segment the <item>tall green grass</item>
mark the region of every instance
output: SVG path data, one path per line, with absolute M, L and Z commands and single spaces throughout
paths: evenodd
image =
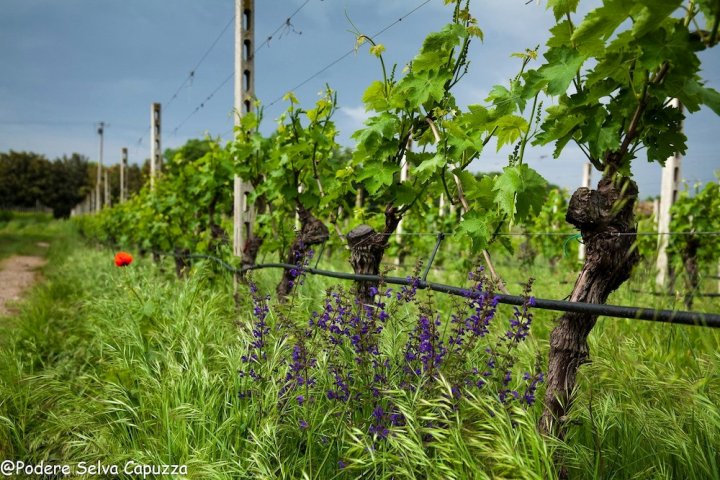
M 68 235 L 69 231 L 65 222 L 51 222 L 49 214 L 24 213 L 0 211 L 0 260 L 15 255 L 34 255 L 45 256 L 48 248 L 37 243 L 50 243 L 55 239 Z
M 286 411 L 278 407 L 279 383 L 268 382 L 257 398 L 240 398 L 249 383 L 237 373 L 247 367 L 241 360 L 252 340 L 250 301 L 245 297 L 238 312 L 234 307 L 229 277 L 201 265 L 184 281 L 178 281 L 143 258 L 123 270 L 113 265 L 111 251 L 55 242 L 50 250 L 45 283 L 33 291 L 0 350 L 0 456 L 29 463 L 42 461 L 59 463 L 96 462 L 119 465 L 129 460 L 151 464 L 188 464 L 189 478 L 552 478 L 555 452 L 574 478 L 719 478 L 720 426 L 720 335 L 708 329 L 601 318 L 590 338 L 593 363 L 582 366 L 566 442 L 559 443 L 539 437 L 535 428 L 540 409 L 516 409 L 510 417 L 493 396 L 479 393 L 466 397 L 459 409 L 446 400 L 447 381 L 441 380 L 435 397 L 400 389 L 383 393 L 405 414 L 406 425 L 394 428 L 387 441 L 379 442 L 342 406 L 319 401 Z M 270 304 L 269 322 L 274 325 L 283 314 L 302 325 L 321 306 L 322 291 L 332 282 L 308 277 L 292 307 Z M 538 350 L 544 358 L 554 315 L 537 313 L 531 341 L 518 351 L 523 364 L 532 365 Z M 282 357 L 290 350 L 291 336 L 274 335 L 265 375 L 283 371 Z M 551 274 L 537 266 L 538 288 L 559 299 L 567 285 L 550 290 Z M 261 290 L 272 290 L 276 273 L 256 273 Z M 434 295 L 440 308 L 453 308 L 446 296 Z M 401 329 L 387 328 L 387 335 L 403 335 Z M 310 428 L 299 428 L 298 419 L 306 420 Z M 512 272 L 519 280 L 525 272 Z

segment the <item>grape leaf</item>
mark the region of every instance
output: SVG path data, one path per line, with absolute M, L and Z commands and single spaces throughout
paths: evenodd
M 506 87 L 499 85 L 494 85 L 485 101 L 490 102 L 496 107 L 496 115 L 506 115 L 514 112 L 516 102 L 511 93 Z
M 447 72 L 434 73 L 426 72 L 422 74 L 409 74 L 398 83 L 393 94 L 392 104 L 401 108 L 409 104 L 412 107 L 422 106 L 430 100 L 436 102 L 440 102 L 445 95 L 445 86 L 450 74 Z
M 520 136 L 526 132 L 528 128 L 528 122 L 522 117 L 514 115 L 506 115 L 500 118 L 494 123 L 497 127 L 495 135 L 497 139 L 497 151 L 499 151 L 504 145 L 513 143 L 520 138 Z
M 586 43 L 591 44 L 595 46 L 598 40 L 607 40 L 620 25 L 624 21 L 628 18 L 632 8 L 635 7 L 635 2 L 630 2 L 626 0 L 606 0 L 602 6 L 588 13 L 582 22 L 577 28 L 572 36 L 572 41 L 577 45 L 581 46 Z
M 431 176 L 436 173 L 437 170 L 441 168 L 446 164 L 446 160 L 441 153 L 437 153 L 430 158 L 425 160 L 418 165 L 413 171 L 413 175 L 417 176 L 421 179 L 427 179 Z
M 573 79 L 588 56 L 575 49 L 566 47 L 552 48 L 545 55 L 547 63 L 538 69 L 538 72 L 547 83 L 547 93 L 550 95 L 560 95 L 565 93 Z
M 552 8 L 556 20 L 558 20 L 562 17 L 568 14 L 574 13 L 576 11 L 579 1 L 580 0 L 548 0 L 548 4 L 547 9 Z
M 365 105 L 367 111 L 373 110 L 379 112 L 387 110 L 390 107 L 386 93 L 386 83 L 379 81 L 373 81 L 365 91 L 362 100 Z
M 488 219 L 478 211 L 473 210 L 465 213 L 458 227 L 458 231 L 465 234 L 471 239 L 473 247 L 476 251 L 486 247 L 491 236 L 491 232 L 488 223 Z
M 362 169 L 357 178 L 367 190 L 369 194 L 374 195 L 384 186 L 392 186 L 394 174 L 398 171 L 398 166 L 374 162 Z
M 691 79 L 686 82 L 682 96 L 679 96 L 684 106 L 686 106 L 690 112 L 696 111 L 699 107 L 700 104 L 704 104 L 714 111 L 718 115 L 720 115 L 720 93 L 712 88 L 703 86 L 694 79 Z M 695 102 L 691 102 L 691 98 L 696 100 Z
M 520 165 L 504 167 L 502 174 L 496 178 L 493 190 L 497 192 L 495 199 L 501 211 L 505 213 L 511 221 L 516 219 L 521 221 L 528 217 L 531 211 L 538 211 L 543 203 L 546 189 L 546 181 L 534 170 L 524 163 Z
M 635 37 L 640 37 L 651 31 L 656 30 L 661 22 L 679 8 L 683 2 L 680 0 L 640 0 L 645 4 L 639 12 L 633 16 L 634 22 L 632 32 Z

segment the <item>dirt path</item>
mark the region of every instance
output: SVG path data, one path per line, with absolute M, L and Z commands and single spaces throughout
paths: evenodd
M 32 286 L 37 280 L 39 275 L 36 270 L 45 265 L 46 259 L 36 256 L 13 256 L 0 262 L 0 316 L 8 315 L 18 311 L 12 307 L 12 303 L 21 299 L 24 292 Z

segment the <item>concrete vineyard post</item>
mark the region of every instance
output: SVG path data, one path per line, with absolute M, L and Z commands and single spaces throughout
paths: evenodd
M 405 183 L 408 179 L 409 167 L 407 161 L 407 152 L 410 152 L 412 148 L 412 138 L 408 139 L 406 149 L 401 161 L 400 178 L 400 183 Z M 396 234 L 396 241 L 399 246 L 402 245 L 403 225 L 403 221 L 401 218 L 397 225 Z M 399 251 L 398 256 L 395 260 L 395 265 L 401 265 L 403 262 L 403 253 Z
M 242 115 L 251 111 L 254 93 L 254 0 L 235 0 L 235 70 L 234 93 L 235 126 L 239 126 Z M 234 181 L 234 221 L 233 250 L 235 256 L 242 257 L 246 242 L 251 238 L 255 216 L 254 207 L 250 205 L 249 198 L 253 190 L 252 184 L 236 175 Z
M 671 221 L 670 209 L 677 199 L 680 179 L 680 171 L 682 158 L 679 153 L 676 153 L 667 159 L 662 169 L 661 186 L 661 195 L 658 215 L 657 219 L 658 233 L 658 251 L 656 265 L 657 274 L 656 277 L 656 284 L 660 287 L 664 286 L 667 280 L 669 269 L 667 250 L 669 238 L 670 219 Z M 683 109 L 679 100 L 676 98 L 672 100 L 671 105 L 676 108 Z
M 103 173 L 104 192 L 105 204 L 106 206 L 110 207 L 111 205 L 110 191 L 108 177 L 108 171 L 106 168 Z
M 127 166 L 128 158 L 128 150 L 125 146 L 122 150 L 121 160 L 120 167 L 120 191 L 119 202 L 122 203 L 125 201 L 126 193 L 126 189 L 125 191 L 126 185 L 125 174 Z
M 151 144 L 150 167 L 150 185 L 151 189 L 154 189 L 155 181 L 156 177 L 161 170 L 162 166 L 161 133 L 161 104 L 156 102 L 151 104 Z
M 103 148 L 104 132 L 105 122 L 99 122 L 97 131 L 100 137 L 99 150 L 99 159 L 97 169 L 96 185 L 95 200 L 95 211 L 98 212 L 101 210 L 103 204 L 102 199 L 101 185 L 102 181 L 103 153 Z
M 299 211 L 298 211 L 296 207 L 295 220 L 295 230 L 299 232 L 301 229 L 301 220 Z M 301 184 L 297 187 L 298 196 L 303 193 L 303 185 Z

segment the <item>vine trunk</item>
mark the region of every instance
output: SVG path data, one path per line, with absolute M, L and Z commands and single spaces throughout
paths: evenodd
M 583 187 L 574 192 L 568 207 L 566 220 L 580 230 L 586 250 L 585 262 L 570 296 L 571 301 L 601 304 L 606 302 L 608 296 L 630 277 L 631 270 L 639 262 L 639 256 L 633 245 L 636 229 L 633 211 L 638 192 L 636 184 L 628 178 L 603 176 L 596 190 Z M 544 410 L 539 426 L 542 433 L 552 435 L 560 439 L 564 439 L 567 413 L 571 409 L 578 368 L 589 360 L 588 336 L 596 322 L 598 316 L 575 313 L 565 313 L 559 319 L 558 323 L 551 333 L 547 385 Z
M 350 262 L 355 274 L 379 275 L 381 262 L 388 245 L 388 240 L 390 236 L 396 229 L 401 218 L 398 214 L 397 209 L 390 204 L 385 210 L 385 228 L 381 233 L 366 225 L 361 225 L 348 232 L 347 240 L 350 251 Z M 356 281 L 356 297 L 361 304 L 373 304 L 373 296 L 370 292 L 371 288 L 377 288 L 377 282 L 371 281 Z
M 329 239 L 329 229 L 309 211 L 299 204 L 297 211 L 300 218 L 301 228 L 293 242 L 289 250 L 286 263 L 303 265 L 302 264 L 311 246 L 324 243 Z M 276 289 L 279 299 L 284 299 L 288 296 L 292 289 L 292 283 L 296 278 L 290 270 L 284 268 L 282 277 Z

